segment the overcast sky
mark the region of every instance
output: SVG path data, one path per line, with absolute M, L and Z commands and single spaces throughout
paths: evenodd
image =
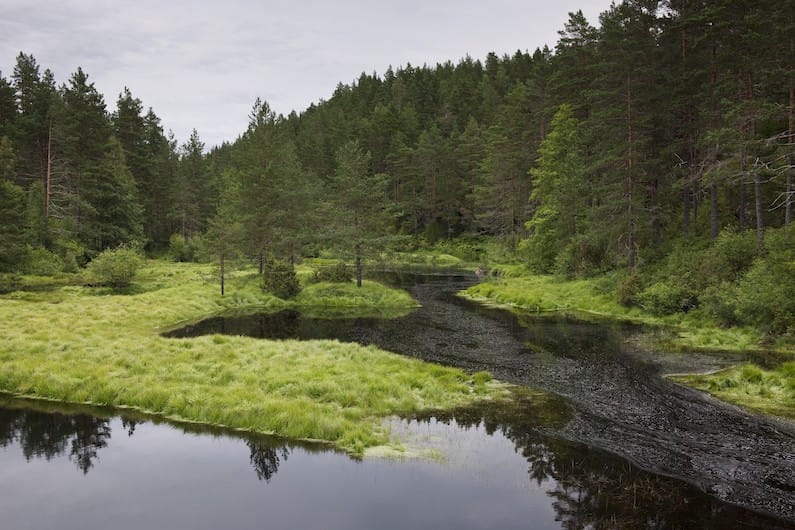
M 553 47 L 570 12 L 581 8 L 592 25 L 598 25 L 598 14 L 609 6 L 611 0 L 407 0 L 386 2 L 378 0 L 215 0 L 0 0 L 0 72 L 10 78 L 18 52 L 33 53 L 41 67 L 52 69 L 60 86 L 80 65 L 105 98 L 110 111 L 125 85 L 161 118 L 165 130 L 171 129 L 182 143 L 195 127 L 208 148 L 225 140 L 233 141 L 245 129 L 254 99 L 263 97 L 277 113 L 302 112 L 310 103 L 329 98 L 338 82 L 351 83 L 362 72 L 383 74 L 387 67 L 459 60 L 466 55 L 482 60 L 489 51 L 512 54 L 517 50 L 530 51 L 547 44 Z

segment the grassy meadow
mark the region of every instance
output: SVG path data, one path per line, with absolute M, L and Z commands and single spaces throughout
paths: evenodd
M 54 284 L 30 290 L 19 290 L 0 296 L 0 391 L 22 396 L 69 402 L 126 407 L 183 421 L 197 422 L 302 439 L 327 441 L 356 455 L 390 440 L 382 421 L 389 416 L 429 409 L 443 409 L 506 395 L 505 390 L 485 377 L 411 359 L 377 349 L 333 341 L 273 341 L 218 335 L 187 339 L 166 339 L 158 335 L 164 330 L 214 314 L 237 310 L 277 310 L 289 307 L 318 311 L 322 308 L 368 313 L 378 310 L 408 311 L 417 304 L 406 293 L 369 282 L 360 290 L 353 285 L 313 284 L 290 302 L 262 293 L 256 275 L 238 273 L 227 280 L 227 296 L 221 297 L 210 266 L 149 261 L 133 285 L 122 294 L 105 288 Z

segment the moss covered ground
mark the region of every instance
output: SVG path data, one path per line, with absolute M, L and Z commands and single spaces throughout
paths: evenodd
M 163 339 L 159 332 L 185 322 L 232 310 L 278 310 L 287 307 L 337 310 L 346 306 L 365 313 L 380 310 L 408 311 L 416 303 L 405 293 L 368 282 L 364 288 L 319 284 L 308 287 L 297 299 L 287 302 L 261 292 L 256 275 L 238 273 L 228 280 L 226 296 L 221 297 L 210 266 L 150 261 L 130 288 L 122 293 L 103 288 L 56 284 L 47 289 L 16 291 L 0 296 L 0 392 L 58 401 L 127 407 L 180 420 L 310 440 L 325 440 L 356 455 L 390 440 L 382 425 L 385 417 L 431 408 L 442 409 L 506 395 L 504 387 L 457 370 L 402 357 L 375 348 L 331 341 L 273 341 L 218 335 L 187 339 Z

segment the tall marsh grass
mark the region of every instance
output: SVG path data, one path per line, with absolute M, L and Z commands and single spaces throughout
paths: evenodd
M 755 411 L 795 419 L 795 361 L 789 361 L 781 364 L 775 368 L 767 370 L 753 364 L 746 364 L 713 374 L 674 377 L 675 380 L 705 391 L 719 398 Z
M 208 336 L 191 339 L 166 339 L 159 336 L 161 330 L 211 314 L 242 308 L 279 310 L 288 303 L 261 292 L 249 275 L 240 273 L 230 278 L 228 296 L 219 297 L 210 266 L 151 262 L 139 273 L 137 294 L 106 293 L 96 297 L 91 288 L 76 286 L 39 294 L 36 302 L 15 297 L 13 293 L 0 297 L 0 391 L 37 398 L 131 408 L 181 420 L 313 440 L 325 440 L 360 456 L 365 449 L 389 441 L 381 425 L 384 417 L 431 408 L 447 408 L 504 395 L 504 391 L 482 374 L 472 377 L 459 370 L 421 362 L 370 347 L 329 341 L 270 341 L 242 337 Z M 291 304 L 336 304 L 348 299 L 357 304 L 415 304 L 407 294 L 367 282 L 356 299 L 345 285 L 340 290 L 316 283 Z

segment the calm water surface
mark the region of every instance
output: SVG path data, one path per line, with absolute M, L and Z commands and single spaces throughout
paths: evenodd
M 641 353 L 627 343 L 631 328 L 521 315 L 483 307 L 453 296 L 473 278 L 449 276 L 393 277 L 394 282 L 408 287 L 424 307 L 401 319 L 307 319 L 295 313 L 209 319 L 174 332 L 170 336 L 192 336 L 209 333 L 243 334 L 267 338 L 330 338 L 376 344 L 402 354 L 473 370 L 487 369 L 502 379 L 548 392 L 547 397 L 533 395 L 510 407 L 485 406 L 391 422 L 391 427 L 434 458 L 402 461 L 379 459 L 353 460 L 324 446 L 185 427 L 142 418 L 128 419 L 105 410 L 52 408 L 11 399 L 0 400 L 0 511 L 3 528 L 374 528 L 656 528 L 795 528 L 795 430 L 791 425 L 758 418 L 667 382 L 661 373 L 721 366 L 733 359 Z
M 547 403 L 526 403 L 521 414 L 514 411 L 461 410 L 446 416 L 395 422 L 394 426 L 415 445 L 438 450 L 444 455 L 435 459 L 397 461 L 382 459 L 355 460 L 327 448 L 265 437 L 248 437 L 147 420 L 108 416 L 108 410 L 42 407 L 34 403 L 0 399 L 0 509 L 3 529 L 167 528 L 172 529 L 262 528 L 345 529 L 435 528 L 440 529 L 485 528 L 559 529 L 563 528 L 787 528 L 782 523 L 721 503 L 684 483 L 646 473 L 607 453 L 543 436 L 537 429 Z

